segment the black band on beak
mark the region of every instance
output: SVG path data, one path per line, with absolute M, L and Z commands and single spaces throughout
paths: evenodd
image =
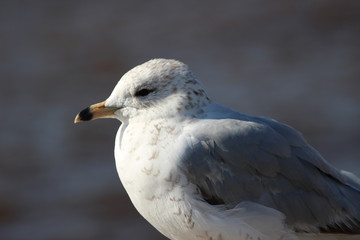
M 79 113 L 79 115 L 78 115 L 80 120 L 83 121 L 90 121 L 93 117 L 93 112 L 92 114 L 89 107 L 88 107 L 86 108 Z

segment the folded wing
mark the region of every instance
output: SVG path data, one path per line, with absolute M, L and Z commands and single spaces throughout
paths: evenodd
M 240 115 L 235 119 L 203 119 L 186 131 L 189 150 L 181 163 L 181 167 L 191 182 L 197 186 L 202 195 L 203 200 L 213 205 L 224 205 L 229 209 L 244 201 L 252 201 L 281 211 L 286 217 L 286 223 L 296 231 L 307 232 L 360 233 L 360 181 L 350 174 L 345 174 L 328 164 L 315 149 L 310 146 L 297 131 L 290 127 L 270 119 Z

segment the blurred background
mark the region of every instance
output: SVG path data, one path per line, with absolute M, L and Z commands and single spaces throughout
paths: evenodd
M 267 116 L 292 125 L 303 133 L 308 141 L 320 151 L 326 159 L 338 167 L 360 174 L 360 1 L 321 0 L 297 1 L 282 0 L 214 1 L 117 0 L 97 1 L 27 1 L 1 0 L 0 5 L 0 98 L 1 102 L 0 167 L 0 240 L 47 240 L 144 239 L 155 240 L 165 239 L 137 214 L 117 177 L 113 154 L 114 137 L 119 124 L 116 120 L 103 120 L 75 125 L 72 121 L 78 112 L 89 105 L 106 99 L 121 76 L 132 67 L 155 57 L 175 58 L 188 64 L 203 83 L 212 99 L 248 114 Z

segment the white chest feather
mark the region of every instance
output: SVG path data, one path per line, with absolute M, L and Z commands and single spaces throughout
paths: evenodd
M 180 130 L 174 125 L 168 125 L 160 127 L 162 121 L 148 125 L 142 124 L 131 125 L 119 130 L 116 141 L 115 152 L 117 170 L 121 180 L 132 202 L 141 215 L 146 219 L 161 232 L 169 237 L 173 235 L 170 229 L 177 229 L 181 224 L 185 228 L 192 228 L 194 224 L 191 218 L 191 213 L 190 206 L 184 199 L 187 191 L 195 191 L 193 186 L 190 184 L 185 176 L 181 174 L 177 167 L 178 156 L 177 151 L 181 151 L 181 145 L 173 135 L 178 135 Z

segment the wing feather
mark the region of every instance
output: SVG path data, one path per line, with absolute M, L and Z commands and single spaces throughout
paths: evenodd
M 320 231 L 345 232 L 355 233 L 360 232 L 359 221 L 360 223 L 360 187 L 358 183 L 328 164 L 315 149 L 310 146 L 297 131 L 288 126 L 270 119 L 239 115 L 238 119 L 202 119 L 198 124 L 194 123 L 192 128 L 185 132 L 189 140 L 187 156 L 183 157 L 182 168 L 186 173 L 190 181 L 198 187 L 205 201 L 211 204 L 221 204 L 231 208 L 244 201 L 250 201 L 274 208 L 285 214 L 287 224 L 297 231 L 315 232 Z

